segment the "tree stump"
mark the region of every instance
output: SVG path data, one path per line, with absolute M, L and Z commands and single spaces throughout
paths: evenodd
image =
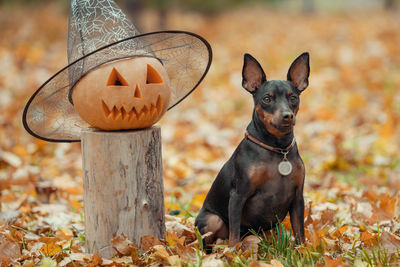
M 110 241 L 116 236 L 123 234 L 134 243 L 139 244 L 142 236 L 147 235 L 152 235 L 158 238 L 164 238 L 165 231 L 164 214 L 164 204 L 161 148 L 161 132 L 160 127 L 154 126 L 150 128 L 136 131 L 105 132 L 93 129 L 82 130 L 83 175 L 84 193 L 84 210 L 87 252 L 96 253 L 103 257 L 109 257 L 115 254 Z

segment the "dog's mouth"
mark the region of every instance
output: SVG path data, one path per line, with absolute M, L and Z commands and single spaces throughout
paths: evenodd
M 270 125 L 274 128 L 280 132 L 285 133 L 289 131 L 293 128 L 294 124 L 294 121 L 290 122 L 287 122 L 276 124 L 272 122 L 270 122 Z

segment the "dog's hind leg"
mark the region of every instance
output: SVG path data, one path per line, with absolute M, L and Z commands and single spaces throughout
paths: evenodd
M 206 236 L 203 240 L 207 252 L 211 252 L 211 248 L 209 245 L 213 243 L 217 238 L 227 239 L 229 235 L 228 227 L 222 219 L 218 215 L 202 210 L 196 219 L 195 225 L 197 226 L 201 234 L 203 235 L 207 233 L 211 233 L 210 235 Z

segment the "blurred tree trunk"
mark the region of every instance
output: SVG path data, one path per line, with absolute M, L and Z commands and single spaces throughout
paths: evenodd
M 165 30 L 167 26 L 167 13 L 168 13 L 166 8 L 163 4 L 163 6 L 161 6 L 158 12 L 159 14 L 159 30 Z
M 168 1 L 166 0 L 156 0 L 155 2 L 157 10 L 158 10 L 159 30 L 165 30 L 167 26 L 167 17 L 168 13 L 167 11 Z
M 143 24 L 142 26 L 141 16 L 145 3 L 145 1 L 141 0 L 123 0 L 124 7 L 135 26 L 137 27 L 139 31 L 141 31 Z M 168 5 L 168 1 L 166 0 L 154 0 L 156 1 L 152 1 L 157 11 L 158 15 L 158 27 L 160 27 L 156 30 L 165 30 L 167 26 L 167 17 L 168 13 L 167 9 Z
M 142 12 L 143 6 L 143 1 L 141 0 L 126 0 L 123 2 L 126 12 L 127 10 L 128 15 L 131 19 L 132 22 L 139 31 L 141 32 L 142 26 L 140 17 Z
M 315 10 L 315 1 L 313 0 L 303 0 L 303 2 L 302 9 L 303 13 L 313 13 Z
M 384 5 L 386 10 L 392 10 L 396 8 L 396 0 L 384 0 Z

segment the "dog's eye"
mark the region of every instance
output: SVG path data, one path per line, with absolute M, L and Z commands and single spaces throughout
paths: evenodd
M 270 96 L 267 96 L 263 98 L 262 101 L 267 104 L 271 103 L 272 100 Z
M 289 99 L 291 103 L 296 103 L 297 101 L 297 97 L 293 95 L 291 95 Z

